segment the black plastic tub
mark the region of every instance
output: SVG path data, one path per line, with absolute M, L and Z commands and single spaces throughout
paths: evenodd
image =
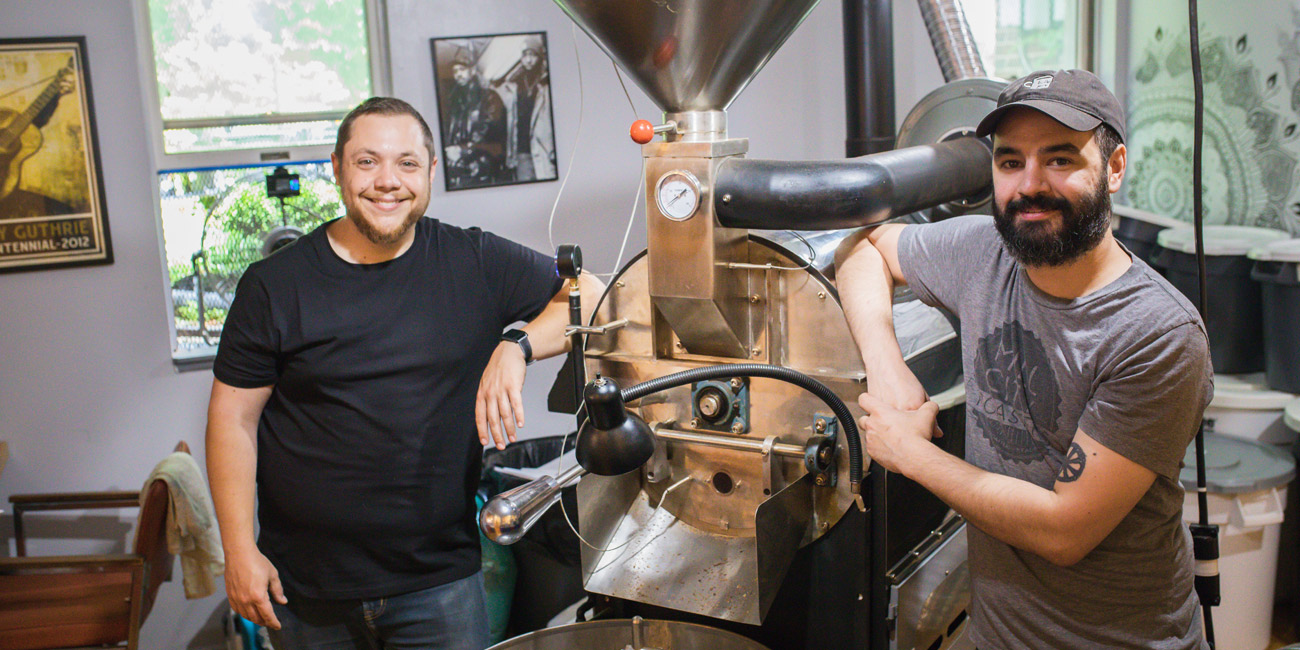
M 1263 340 L 1265 355 L 1265 379 L 1271 389 L 1289 393 L 1300 393 L 1300 239 L 1289 239 L 1255 249 L 1249 255 L 1253 260 L 1252 276 L 1260 285 L 1262 298 Z
M 1158 245 L 1157 241 L 1159 233 L 1171 227 L 1187 227 L 1187 222 L 1122 205 L 1114 204 L 1112 211 L 1115 217 L 1113 232 L 1115 237 L 1134 255 L 1156 269 L 1161 270 L 1157 262 Z
M 1262 300 L 1260 284 L 1251 278 L 1254 262 L 1247 257 L 1248 251 L 1275 241 L 1289 238 L 1289 234 L 1282 231 L 1241 226 L 1205 226 L 1204 231 L 1208 304 L 1206 320 L 1214 372 L 1232 375 L 1264 371 L 1265 360 L 1262 319 Z M 1157 260 L 1169 281 L 1195 305 L 1199 302 L 1199 280 L 1192 227 L 1166 229 L 1158 235 L 1159 250 Z

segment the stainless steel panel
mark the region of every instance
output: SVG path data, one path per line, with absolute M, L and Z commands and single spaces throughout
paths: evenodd
M 646 160 L 646 178 L 649 261 L 649 290 L 653 302 L 687 353 L 732 358 L 748 358 L 753 344 L 747 277 L 728 272 L 727 264 L 745 261 L 747 231 L 723 228 L 716 224 L 711 191 L 718 158 L 675 158 L 653 157 Z M 699 204 L 695 214 L 682 221 L 670 219 L 662 214 L 654 197 L 660 177 L 675 171 L 687 172 L 699 180 Z M 698 148 L 702 145 L 665 143 L 660 150 Z
M 891 650 L 927 649 L 938 639 L 938 648 L 953 649 L 970 646 L 965 634 L 970 600 L 970 579 L 967 558 L 966 524 L 955 517 L 948 521 L 949 527 L 940 529 L 918 547 L 916 561 L 904 569 L 891 590 L 891 603 L 896 609 L 897 622 Z
M 612 478 L 588 477 L 578 486 L 583 532 L 599 548 L 628 545 L 604 554 L 583 548 L 584 577 L 589 591 L 731 620 L 757 622 L 763 611 L 763 572 L 781 565 L 780 557 L 820 537 L 838 522 L 853 501 L 848 489 L 847 446 L 838 442 L 837 486 L 791 490 L 791 486 L 808 483 L 801 459 L 775 455 L 767 472 L 761 454 L 681 440 L 662 441 L 663 451 L 644 473 Z M 724 269 L 747 282 L 763 360 L 806 372 L 826 384 L 859 416 L 856 397 L 862 390 L 863 368 L 832 285 L 800 258 L 788 256 L 780 246 L 753 237 L 747 246 L 746 267 Z M 659 326 L 648 293 L 648 261 L 644 255 L 631 262 L 610 285 L 592 320 L 598 324 L 626 318 L 630 324 L 606 335 L 588 337 L 588 375 L 599 373 L 625 386 L 686 369 L 736 360 L 690 354 L 666 333 L 667 345 L 657 345 L 650 334 Z M 760 378 L 750 381 L 750 428 L 746 434 L 717 434 L 759 442 L 771 435 L 783 445 L 804 445 L 813 435 L 816 416 L 830 414 L 830 408 L 808 392 L 780 381 Z M 940 314 L 913 301 L 914 306 L 895 311 L 896 330 L 909 349 L 923 350 L 955 335 Z M 676 430 L 693 431 L 690 387 L 678 387 L 628 405 L 648 421 Z M 711 481 L 716 473 L 725 472 L 734 486 L 724 495 Z M 801 501 L 806 518 L 789 515 L 796 500 Z M 781 511 L 771 499 L 782 496 Z
M 604 49 L 665 112 L 725 110 L 815 6 L 818 0 L 555 0 L 557 4 Z

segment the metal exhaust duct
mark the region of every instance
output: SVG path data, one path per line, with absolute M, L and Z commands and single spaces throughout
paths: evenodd
M 960 0 L 918 0 L 921 13 L 946 83 L 968 78 L 987 76 L 983 63 Z

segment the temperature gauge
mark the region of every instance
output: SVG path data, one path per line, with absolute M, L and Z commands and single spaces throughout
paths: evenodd
M 676 221 L 684 221 L 693 216 L 698 209 L 701 195 L 700 184 L 694 175 L 681 169 L 668 172 L 661 176 L 657 184 L 656 195 L 657 206 L 662 214 L 669 219 Z

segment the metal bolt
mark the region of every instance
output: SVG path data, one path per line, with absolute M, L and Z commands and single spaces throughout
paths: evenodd
M 673 346 L 677 349 L 683 349 L 683 344 L 679 341 L 675 341 Z
M 739 390 L 743 388 L 744 384 L 743 380 L 739 378 L 732 378 L 729 383 L 732 389 Z
M 751 351 L 751 356 L 755 357 L 759 357 L 761 354 L 761 350 L 758 348 L 753 348 Z
M 621 280 L 619 280 L 615 282 L 616 287 L 621 288 L 625 287 L 625 282 Z
M 699 423 L 699 422 L 698 418 L 692 418 L 690 422 L 690 427 L 694 428 L 698 427 Z
M 828 530 L 829 528 L 829 522 L 824 520 L 820 522 L 820 529 L 824 532 Z
M 818 298 L 824 300 L 827 296 L 827 294 L 823 291 L 819 291 L 817 295 Z
M 826 479 L 824 475 L 817 475 L 815 479 L 816 485 L 820 486 L 824 486 L 826 483 Z
M 818 418 L 815 423 L 815 431 L 819 433 L 825 432 L 827 425 L 826 421 L 822 418 Z
M 722 200 L 723 204 L 729 204 L 732 200 L 732 195 L 728 193 L 723 195 Z
M 745 423 L 741 420 L 737 419 L 731 426 L 731 432 L 735 434 L 739 434 L 744 433 L 745 429 Z
M 761 297 L 757 294 L 753 294 L 749 296 L 749 301 L 753 304 L 757 304 L 761 301 Z

